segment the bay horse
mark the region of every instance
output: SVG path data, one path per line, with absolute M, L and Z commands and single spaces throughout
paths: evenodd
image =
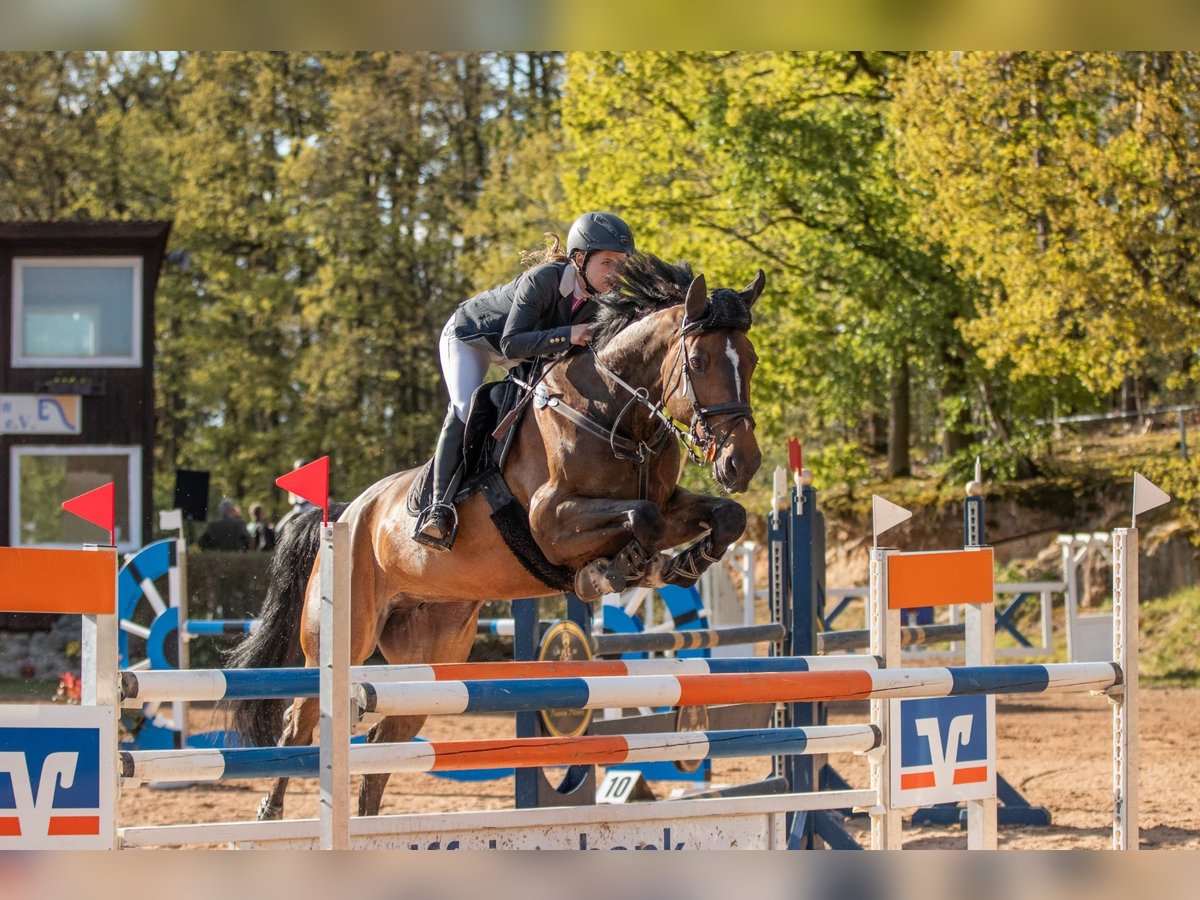
M 588 348 L 575 348 L 546 367 L 514 436 L 499 479 L 509 492 L 506 510 L 518 509 L 540 553 L 537 566 L 518 558 L 502 540 L 487 487 L 459 501 L 459 535 L 451 551 L 432 550 L 411 539 L 415 512 L 405 498 L 422 470 L 408 470 L 382 479 L 333 516 L 351 525 L 351 665 L 360 665 L 378 648 L 391 664 L 464 662 L 472 648 L 478 614 L 485 600 L 547 596 L 572 589 L 585 601 L 631 586 L 691 585 L 744 532 L 745 509 L 733 499 L 696 494 L 678 486 L 684 446 L 697 462 L 711 462 L 714 479 L 726 493 L 744 491 L 761 463 L 750 402 L 750 382 L 757 360 L 748 335 L 752 307 L 766 284 L 762 270 L 744 290 L 707 290 L 703 275 L 693 278 L 690 268 L 643 255 L 628 260 L 620 288 L 600 298 L 595 337 Z M 318 663 L 320 510 L 312 510 L 288 527 L 274 551 L 259 629 L 234 651 L 230 664 L 242 668 L 288 665 L 301 649 L 307 666 Z M 232 700 L 233 727 L 244 746 L 310 744 L 320 712 L 317 699 L 297 699 L 285 713 L 283 700 Z M 425 716 L 383 718 L 367 735 L 371 742 L 409 741 L 417 735 Z M 388 774 L 365 775 L 359 791 L 359 815 L 377 815 Z M 259 809 L 259 819 L 281 817 L 288 778 L 280 778 Z M 687 433 L 676 422 L 691 423 Z

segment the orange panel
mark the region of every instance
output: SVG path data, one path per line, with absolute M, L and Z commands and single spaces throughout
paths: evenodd
M 48 836 L 65 836 L 96 835 L 100 834 L 100 821 L 98 816 L 52 816 L 49 821 Z
M 926 772 L 908 773 L 901 773 L 900 786 L 902 790 L 911 790 L 927 788 L 932 788 L 936 786 L 935 776 L 931 770 Z
M 116 552 L 107 549 L 92 551 L 76 550 L 26 549 L 0 548 L 0 611 L 16 612 L 90 614 L 114 614 L 116 610 Z
M 904 609 L 931 606 L 989 603 L 994 601 L 993 554 L 991 547 L 976 549 L 939 552 L 894 554 L 888 557 L 888 604 L 890 609 Z
M 988 777 L 988 766 L 981 766 L 955 770 L 954 783 L 958 784 L 981 783 L 986 782 Z

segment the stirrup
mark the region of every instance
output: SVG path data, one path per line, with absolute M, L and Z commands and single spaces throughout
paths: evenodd
M 455 541 L 459 524 L 457 510 L 452 503 L 433 503 L 419 514 L 412 535 L 413 539 L 419 543 L 439 550 L 450 550 Z M 449 532 L 440 537 L 433 534 L 426 533 L 424 529 L 430 524 L 430 518 L 436 510 L 447 510 L 451 520 Z

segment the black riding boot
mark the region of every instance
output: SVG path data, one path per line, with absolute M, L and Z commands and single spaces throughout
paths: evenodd
M 449 550 L 454 542 L 458 527 L 457 514 L 451 494 L 455 477 L 462 460 L 465 425 L 451 407 L 444 422 L 434 457 L 432 503 L 418 517 L 413 536 L 420 543 L 439 549 Z

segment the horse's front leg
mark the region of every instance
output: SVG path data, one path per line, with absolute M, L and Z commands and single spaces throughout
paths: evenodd
M 530 522 L 533 535 L 551 562 L 576 570 L 575 592 L 581 599 L 591 601 L 607 593 L 622 591 L 625 586 L 642 578 L 658 549 L 664 546 L 662 538 L 668 526 L 658 506 L 650 501 L 583 497 L 565 492 L 548 484 L 536 491 L 530 502 Z
M 677 487 L 662 511 L 668 524 L 661 546 L 670 547 L 688 545 L 683 551 L 654 565 L 643 582 L 649 586 L 669 584 L 690 588 L 704 571 L 722 558 L 729 546 L 743 534 L 746 524 L 746 512 L 741 504 L 728 498 L 696 494 Z

